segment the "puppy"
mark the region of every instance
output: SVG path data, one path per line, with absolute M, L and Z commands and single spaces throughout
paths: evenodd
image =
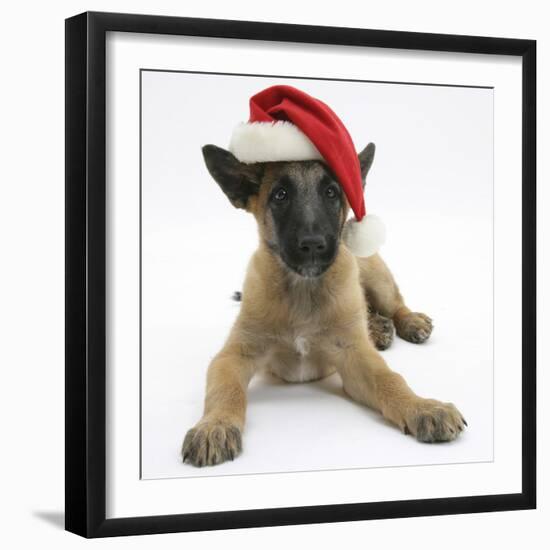
M 250 261 L 243 288 L 241 309 L 227 340 L 208 368 L 204 416 L 185 436 L 182 451 L 183 461 L 198 466 L 215 465 L 234 458 L 242 451 L 242 436 L 245 420 L 247 386 L 258 369 L 265 369 L 289 382 L 304 382 L 320 379 L 338 371 L 345 391 L 352 399 L 378 411 L 405 434 L 411 434 L 422 442 L 451 441 L 459 435 L 467 423 L 453 404 L 420 397 L 413 392 L 402 376 L 389 368 L 377 349 L 386 349 L 392 342 L 394 325 L 398 336 L 410 342 L 423 343 L 432 332 L 432 321 L 425 314 L 412 312 L 405 304 L 391 273 L 379 255 L 362 258 L 355 257 L 342 242 L 342 232 L 350 206 L 332 171 L 321 161 L 271 162 L 250 164 L 240 163 L 229 151 L 207 144 L 203 149 L 204 160 L 210 173 L 233 205 L 254 215 L 259 230 L 259 246 Z M 371 142 L 359 155 L 363 186 L 374 157 L 375 147 Z

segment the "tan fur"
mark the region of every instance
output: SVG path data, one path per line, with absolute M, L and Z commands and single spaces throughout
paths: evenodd
M 431 322 L 427 316 L 413 313 L 407 308 L 388 268 L 378 254 L 366 259 L 357 259 L 342 244 L 334 262 L 323 276 L 309 279 L 292 274 L 264 243 L 271 230 L 271 222 L 265 206 L 269 185 L 263 185 L 261 192 L 250 200 L 247 209 L 256 217 L 260 234 L 260 245 L 250 261 L 243 289 L 241 309 L 224 347 L 213 360 L 208 370 L 204 417 L 186 436 L 182 451 L 184 459 L 198 466 L 215 464 L 234 457 L 241 450 L 241 434 L 244 429 L 247 385 L 256 371 L 265 369 L 290 382 L 318 379 L 337 371 L 342 379 L 345 391 L 353 399 L 377 410 L 405 433 L 410 433 L 423 441 L 444 441 L 454 439 L 463 428 L 463 419 L 454 405 L 419 397 L 408 386 L 402 376 L 390 370 L 375 346 L 380 347 L 381 328 L 369 333 L 368 319 L 374 315 L 393 320 L 398 334 L 417 343 L 429 337 Z

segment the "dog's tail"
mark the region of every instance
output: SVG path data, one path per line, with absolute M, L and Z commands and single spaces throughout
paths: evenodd
M 241 302 L 242 300 L 242 292 L 240 291 L 235 291 L 232 296 L 232 300 L 233 300 L 237 302 Z

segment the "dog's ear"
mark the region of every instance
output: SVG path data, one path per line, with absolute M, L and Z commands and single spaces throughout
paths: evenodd
M 371 142 L 361 151 L 358 156 L 360 164 L 361 170 L 361 174 L 363 181 L 363 188 L 366 183 L 366 177 L 372 165 L 374 159 L 375 151 L 375 144 Z
M 262 164 L 245 164 L 240 162 L 232 153 L 214 145 L 205 145 L 202 149 L 203 156 L 208 170 L 211 175 L 235 207 L 246 209 L 250 196 L 258 194 L 262 175 Z

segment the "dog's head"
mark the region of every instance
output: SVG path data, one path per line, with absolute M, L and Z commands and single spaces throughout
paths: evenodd
M 289 269 L 303 277 L 318 277 L 328 269 L 336 257 L 349 207 L 346 197 L 336 178 L 327 165 L 320 161 L 271 162 L 250 164 L 241 163 L 230 152 L 213 145 L 206 145 L 202 149 L 206 165 L 212 176 L 235 207 L 244 209 L 254 214 L 258 224 L 261 238 Z M 359 155 L 363 184 L 374 159 L 375 145 L 370 143 Z

